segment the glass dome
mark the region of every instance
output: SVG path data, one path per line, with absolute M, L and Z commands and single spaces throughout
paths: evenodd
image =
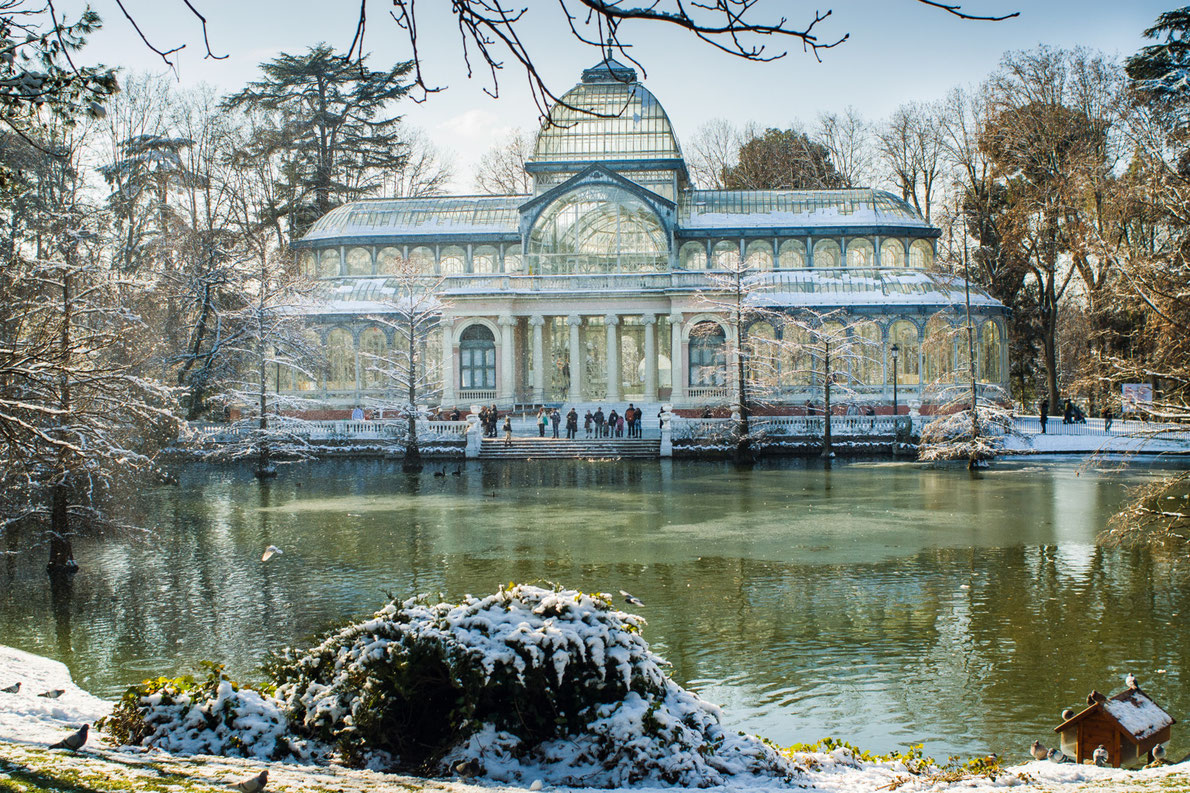
M 628 191 L 610 185 L 588 185 L 563 195 L 544 210 L 530 232 L 528 248 L 530 268 L 537 273 L 593 273 L 662 271 L 668 268 L 668 238 L 660 219 L 648 206 Z
M 666 113 L 654 96 L 638 82 L 635 71 L 620 64 L 612 58 L 584 71 L 580 83 L 561 97 L 561 101 L 553 106 L 537 137 L 531 162 L 582 162 L 632 160 L 681 160 L 682 154 Z

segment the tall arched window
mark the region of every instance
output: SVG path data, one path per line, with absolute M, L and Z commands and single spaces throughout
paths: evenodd
M 1002 349 L 1002 340 L 1000 328 L 996 322 L 989 320 L 981 325 L 979 337 L 980 373 L 981 382 L 999 384 L 1003 379 L 1001 363 Z
M 901 239 L 889 238 L 882 241 L 881 246 L 881 267 L 888 268 L 903 268 L 905 265 L 905 250 Z
M 909 263 L 911 268 L 922 270 L 929 268 L 933 262 L 933 251 L 929 242 L 925 240 L 919 239 L 912 242 L 910 246 Z
M 303 276 L 312 277 L 317 276 L 317 269 L 316 258 L 314 252 L 309 250 L 302 250 L 299 255 L 299 262 L 300 272 Z
M 523 262 L 520 245 L 508 246 L 504 249 L 504 273 L 520 273 L 523 269 Z
M 377 270 L 379 274 L 390 275 L 394 275 L 398 273 L 400 269 L 402 256 L 401 249 L 393 247 L 386 247 L 380 249 L 377 254 Z
M 805 244 L 799 240 L 785 240 L 780 245 L 780 251 L 778 264 L 781 269 L 801 269 L 806 267 L 806 251 Z
M 349 330 L 342 328 L 335 328 L 328 333 L 326 346 L 327 350 L 327 362 L 328 366 L 327 389 L 331 391 L 354 391 L 356 386 L 355 352 L 353 337 Z
M 788 322 L 784 327 L 782 335 L 781 382 L 783 386 L 809 386 L 813 378 L 814 364 L 811 348 L 811 340 L 809 332 L 803 327 Z
M 668 268 L 669 250 L 668 235 L 655 212 L 634 194 L 618 186 L 590 184 L 559 197 L 542 212 L 530 232 L 528 251 L 532 268 L 539 273 L 582 273 L 664 271 Z
M 773 270 L 773 258 L 772 247 L 770 243 L 766 241 L 754 241 L 747 244 L 745 252 L 745 263 L 748 268 L 755 270 Z
M 860 385 L 879 386 L 883 380 L 883 353 L 881 328 L 876 322 L 860 322 L 851 329 L 855 343 L 851 368 L 854 381 Z
M 490 329 L 480 324 L 473 324 L 465 329 L 460 336 L 460 388 L 465 389 L 494 389 L 496 381 L 496 354 L 494 337 Z
M 411 249 L 409 256 L 411 268 L 416 272 L 430 274 L 434 273 L 435 255 L 432 248 L 422 246 Z
M 829 239 L 823 239 L 815 242 L 813 252 L 813 266 L 816 268 L 837 268 L 841 266 L 841 258 L 839 245 L 835 240 Z
M 925 377 L 928 383 L 953 381 L 954 371 L 954 339 L 953 328 L 947 320 L 940 316 L 935 316 L 927 323 L 925 331 L 924 353 L 926 370 Z
M 444 275 L 448 275 L 461 274 L 465 272 L 465 265 L 466 253 L 464 249 L 458 246 L 446 246 L 441 249 L 439 263 L 439 272 Z
M 890 347 L 895 344 L 898 348 L 895 363 L 897 380 L 900 385 L 915 385 L 919 383 L 919 334 L 916 326 L 908 320 L 898 320 L 889 327 L 889 344 L 888 363 L 891 368 L 894 364 L 894 357 Z M 888 382 L 892 383 L 893 373 L 889 371 Z
M 717 322 L 700 322 L 691 329 L 689 344 L 689 385 L 696 387 L 720 386 L 726 384 L 726 338 L 722 327 Z
M 749 326 L 747 332 L 747 348 L 746 375 L 752 387 L 763 392 L 771 392 L 780 386 L 780 351 L 775 330 L 769 321 L 758 321 Z
M 493 247 L 489 246 L 479 246 L 473 249 L 472 256 L 472 272 L 478 274 L 488 274 L 497 272 L 498 258 L 497 250 Z
M 871 242 L 864 238 L 856 238 L 849 241 L 847 247 L 847 261 L 846 266 L 850 268 L 858 268 L 873 267 L 875 263 L 875 251 Z
M 345 274 L 355 276 L 372 275 L 372 266 L 371 253 L 368 249 L 361 247 L 356 247 L 348 250 L 347 255 L 347 270 Z
M 739 242 L 728 240 L 723 240 L 715 244 L 712 254 L 713 264 L 713 269 L 720 269 L 733 270 L 738 268 L 740 259 Z
M 690 241 L 683 244 L 680 249 L 680 261 L 683 269 L 692 270 L 706 270 L 707 262 L 706 248 L 703 242 Z
M 340 251 L 336 248 L 329 248 L 322 251 L 320 256 L 318 273 L 319 277 L 324 278 L 338 277 L 340 274 Z
M 387 371 L 391 368 L 386 361 L 387 343 L 387 338 L 383 330 L 378 327 L 369 327 L 360 333 L 360 360 L 361 378 L 364 388 L 373 389 L 384 387 L 391 380 Z

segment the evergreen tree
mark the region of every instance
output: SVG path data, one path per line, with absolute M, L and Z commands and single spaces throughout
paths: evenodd
M 725 167 L 722 181 L 726 189 L 826 189 L 847 187 L 846 181 L 833 165 L 827 147 L 813 140 L 805 133 L 795 129 L 781 130 L 770 128 L 761 135 L 754 135 L 740 146 L 737 165 Z
M 279 155 L 284 163 L 285 191 L 269 209 L 272 222 L 279 225 L 285 218 L 291 238 L 299 238 L 314 221 L 339 205 L 368 195 L 380 188 L 387 172 L 399 171 L 406 165 L 407 153 L 398 116 L 390 113 L 390 106 L 406 95 L 410 86 L 402 81 L 412 68 L 409 62 L 398 63 L 385 72 L 366 69 L 363 58 L 353 59 L 337 53 L 324 43 L 296 55 L 283 53 L 276 59 L 261 65 L 264 77 L 223 101 L 224 109 L 240 109 L 261 115 L 268 120 L 239 155 L 247 161 Z

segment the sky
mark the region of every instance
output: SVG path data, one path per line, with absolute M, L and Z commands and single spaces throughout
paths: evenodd
M 799 0 L 759 0 L 757 13 L 785 12 L 793 24 L 808 22 L 816 11 L 832 13 L 817 29 L 825 41 L 849 34 L 849 41 L 821 54 L 821 62 L 794 46 L 785 57 L 770 63 L 747 62 L 719 52 L 685 34 L 643 23 L 620 31 L 647 72 L 645 82 L 668 113 L 681 143 L 688 141 L 702 123 L 714 118 L 784 127 L 795 121 L 810 122 L 819 114 L 855 106 L 869 119 L 882 119 L 903 102 L 939 100 L 952 86 L 976 84 L 996 68 L 1004 52 L 1046 45 L 1067 48 L 1083 46 L 1123 58 L 1146 44 L 1141 32 L 1174 4 L 1152 0 L 964 0 L 964 10 L 984 15 L 1020 11 L 1018 18 L 1000 22 L 965 21 L 912 0 L 843 0 L 819 7 Z M 119 66 L 130 71 L 167 72 L 183 87 L 206 83 L 228 93 L 259 77 L 258 64 L 284 52 L 297 52 L 322 40 L 344 51 L 355 36 L 359 0 L 190 0 L 208 20 L 211 50 L 226 59 L 205 59 L 201 25 L 180 0 L 124 0 L 124 5 L 150 41 L 161 50 L 184 44 L 171 71 L 142 41 L 113 0 L 92 0 L 105 25 L 92 38 L 79 61 Z M 424 130 L 454 166 L 453 192 L 472 192 L 474 167 L 484 150 L 517 128 L 534 130 L 540 121 L 523 73 L 510 64 L 500 75 L 498 98 L 489 97 L 490 77 L 481 71 L 469 80 L 448 0 L 421 0 L 419 46 L 428 83 L 445 88 L 420 103 L 407 102 L 399 109 L 408 123 Z M 556 0 L 518 0 L 527 11 L 521 31 L 551 89 L 560 94 L 578 81 L 581 70 L 600 61 L 599 51 L 572 39 Z M 407 36 L 388 15 L 392 5 L 382 0 L 369 0 L 365 43 L 372 68 L 379 69 L 410 57 Z M 59 12 L 76 13 L 83 3 L 58 1 Z

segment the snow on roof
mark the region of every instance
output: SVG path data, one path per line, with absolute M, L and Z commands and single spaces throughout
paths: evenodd
M 334 209 L 318 220 L 302 240 L 308 242 L 346 237 L 440 235 L 445 234 L 518 233 L 519 206 L 528 196 L 446 196 L 427 198 L 401 198 L 353 202 Z
M 1143 740 L 1174 724 L 1174 719 L 1139 689 L 1129 689 L 1101 703 L 1104 710 L 1137 740 Z
M 807 269 L 769 272 L 749 279 L 750 284 L 757 289 L 749 295 L 749 301 L 758 305 L 794 307 L 824 305 L 886 305 L 909 304 L 955 305 L 964 302 L 964 286 L 962 278 L 934 272 L 865 268 L 833 268 L 829 269 Z M 971 284 L 971 305 L 981 307 L 1002 305 L 979 286 Z
M 691 191 L 682 195 L 679 208 L 679 227 L 685 229 L 868 226 L 890 225 L 931 228 L 910 205 L 890 193 L 865 188 L 840 190 L 779 190 L 745 191 L 739 190 Z

